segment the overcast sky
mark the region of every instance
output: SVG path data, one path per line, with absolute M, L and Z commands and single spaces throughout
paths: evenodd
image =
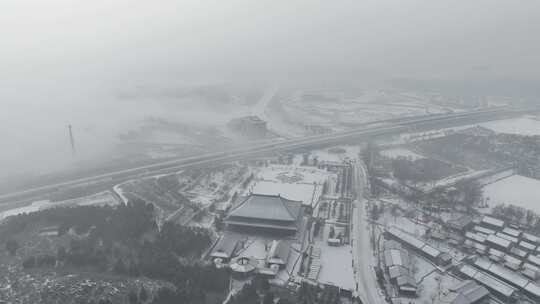
M 0 133 L 5 143 L 0 154 L 0 164 L 5 164 L 42 150 L 53 153 L 56 145 L 64 145 L 65 137 L 57 138 L 45 149 L 45 144 L 72 120 L 96 119 L 103 125 L 115 118 L 103 114 L 117 111 L 120 106 L 107 96 L 108 92 L 142 82 L 179 81 L 224 81 L 262 78 L 280 82 L 308 75 L 340 78 L 340 74 L 356 71 L 363 77 L 408 77 L 425 79 L 506 77 L 534 81 L 540 79 L 540 0 L 462 0 L 458 1 L 410 0 L 267 1 L 263 0 L 176 1 L 170 0 L 144 1 L 130 0 L 0 0 Z
M 173 73 L 203 69 L 209 73 L 253 71 L 286 73 L 288 69 L 361 68 L 380 70 L 389 75 L 405 75 L 432 76 L 457 75 L 478 71 L 478 67 L 489 67 L 493 73 L 517 76 L 537 76 L 540 63 L 540 2 L 533 0 L 512 0 L 438 1 L 426 0 L 302 1 L 230 0 L 226 1 L 180 0 L 141 1 L 135 0 L 1 0 L 0 36 L 2 40 L 0 54 L 2 72 L 27 77 L 30 72 L 47 73 L 61 72 L 74 76 L 100 76 L 129 77 L 136 73 L 154 74 Z

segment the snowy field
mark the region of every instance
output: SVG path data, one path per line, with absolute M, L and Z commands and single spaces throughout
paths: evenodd
M 429 97 L 415 94 L 389 92 L 376 89 L 369 89 L 364 91 L 345 95 L 341 92 L 327 91 L 305 91 L 299 90 L 291 94 L 287 99 L 280 103 L 280 113 L 289 124 L 314 125 L 321 125 L 333 128 L 350 128 L 350 126 L 398 117 L 428 114 L 446 113 L 448 108 L 431 103 Z
M 434 182 L 419 183 L 415 186 L 420 189 L 426 192 L 438 187 L 446 187 L 454 185 L 460 181 L 465 179 L 472 180 L 478 177 L 486 174 L 490 170 L 480 170 L 474 171 L 469 169 L 468 171 L 458 173 L 441 179 Z
M 103 206 L 107 205 L 114 206 L 119 204 L 118 200 L 109 190 L 104 192 L 100 193 L 90 196 L 74 199 L 56 202 L 52 203 L 54 207 L 75 206 L 91 206 L 89 205 L 98 206 Z
M 493 174 L 477 179 L 478 180 L 476 181 L 482 185 L 487 185 L 511 176 L 515 174 L 513 169 L 509 169 L 507 170 Z
M 324 242 L 316 242 L 321 250 L 321 254 L 320 258 L 322 267 L 319 274 L 318 281 L 323 283 L 327 283 L 344 289 L 353 290 L 355 289 L 355 282 L 352 264 L 353 257 L 352 256 L 352 250 L 350 246 L 345 246 L 335 247 L 329 246 Z
M 41 201 L 36 201 L 34 202 L 30 205 L 22 207 L 15 208 L 4 211 L 0 213 L 0 221 L 10 216 L 18 215 L 19 214 L 35 212 L 46 208 L 51 206 L 51 202 L 48 200 L 43 200 Z
M 488 204 L 492 207 L 498 204 L 510 204 L 514 205 L 535 211 L 536 213 L 540 213 L 540 180 L 534 179 L 519 175 L 513 175 L 488 185 L 483 188 L 484 192 L 484 198 L 488 199 L 489 197 Z
M 176 157 L 180 156 L 179 153 L 177 153 L 169 151 L 165 151 L 154 149 L 155 150 L 150 150 L 146 152 L 146 156 L 147 156 L 152 159 L 157 160 L 155 159 L 160 159 Z
M 436 272 L 432 272 L 423 279 L 419 286 L 419 297 L 414 299 L 406 298 L 400 298 L 401 302 L 399 303 L 413 303 L 417 304 L 434 303 L 446 303 L 441 300 L 451 287 L 455 286 L 462 281 L 448 274 L 443 274 Z M 441 294 L 439 298 L 439 290 Z
M 97 206 L 112 205 L 116 205 L 120 202 L 114 197 L 110 191 L 106 191 L 101 193 L 90 196 L 62 201 L 52 202 L 48 200 L 36 201 L 30 205 L 11 209 L 0 212 L 0 221 L 10 216 L 26 213 L 30 213 L 39 211 L 54 207 L 84 206 L 97 205 Z
M 464 125 L 460 126 L 444 128 L 422 132 L 410 133 L 405 133 L 397 135 L 388 140 L 384 140 L 383 143 L 390 144 L 405 144 L 434 139 L 444 137 L 455 133 L 464 130 L 477 126 L 475 125 Z
M 382 150 L 381 153 L 382 155 L 392 159 L 400 157 L 404 157 L 404 158 L 412 160 L 412 161 L 420 159 L 425 158 L 425 157 L 410 150 L 405 148 L 392 148 L 390 149 Z
M 494 131 L 498 133 L 503 133 L 525 135 L 529 136 L 540 135 L 540 120 L 532 117 L 522 117 L 518 118 L 510 119 L 494 121 L 481 124 L 481 126 L 485 127 Z

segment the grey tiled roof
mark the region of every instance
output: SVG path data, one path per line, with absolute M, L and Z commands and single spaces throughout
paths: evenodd
M 293 222 L 297 220 L 300 214 L 302 202 L 298 201 L 289 200 L 278 195 L 268 195 L 252 194 L 235 207 L 229 212 L 228 219 L 235 218 L 250 218 L 275 221 Z

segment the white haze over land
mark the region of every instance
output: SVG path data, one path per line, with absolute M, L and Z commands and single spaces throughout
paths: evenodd
M 156 117 L 185 122 L 216 124 L 225 122 L 234 110 L 200 105 L 187 99 L 178 100 L 158 94 L 144 95 L 145 88 L 171 89 L 208 84 L 264 87 L 273 84 L 315 83 L 332 84 L 342 81 L 356 84 L 394 78 L 429 80 L 464 79 L 471 82 L 489 79 L 510 79 L 538 83 L 540 70 L 540 1 L 478 1 L 393 0 L 343 1 L 225 1 L 49 0 L 1 0 L 0 8 L 0 179 L 16 174 L 38 174 L 68 167 L 71 161 L 67 125 L 73 124 L 81 159 L 106 158 L 112 150 L 119 133 L 133 129 L 146 117 Z M 143 97 L 132 96 L 131 92 L 141 93 Z

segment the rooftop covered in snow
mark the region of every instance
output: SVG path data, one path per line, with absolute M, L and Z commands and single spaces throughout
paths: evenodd
M 242 227 L 252 227 L 268 229 L 274 229 L 292 231 L 298 230 L 298 222 L 302 213 L 302 202 L 290 200 L 278 195 L 250 194 L 231 209 L 224 222 L 229 226 Z

